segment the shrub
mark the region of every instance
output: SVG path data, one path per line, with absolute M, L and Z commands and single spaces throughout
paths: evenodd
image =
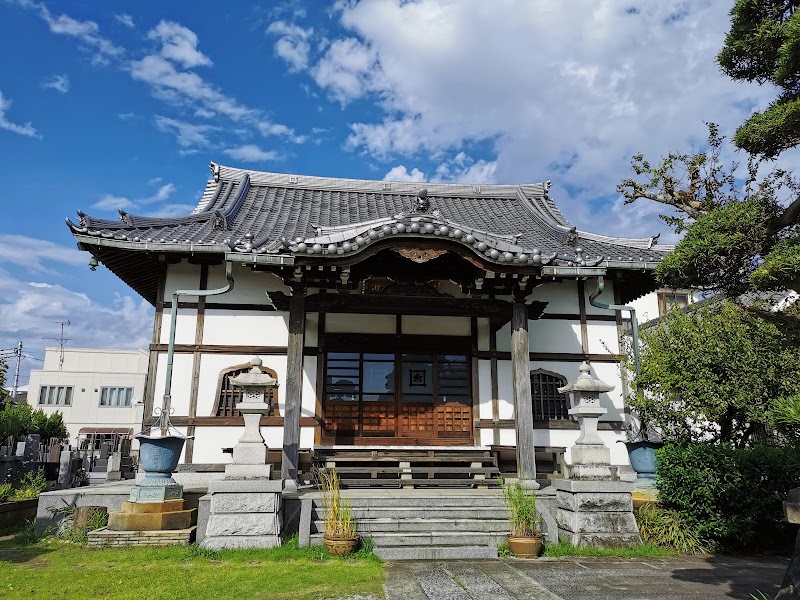
M 643 541 L 684 554 L 699 554 L 705 552 L 704 546 L 697 534 L 696 530 L 685 522 L 677 511 L 665 509 L 652 503 L 646 503 L 639 508 L 636 513 L 636 518 L 640 534 Z
M 39 493 L 47 489 L 47 484 L 43 468 L 26 473 L 21 480 L 18 488 L 11 495 L 11 500 L 20 500 L 37 498 Z
M 681 445 L 669 444 L 657 451 L 658 458 L 657 483 L 660 498 L 667 509 L 674 510 L 688 526 L 696 529 L 698 537 L 711 547 L 768 540 L 774 543 L 786 534 L 788 526 L 783 520 L 782 504 L 789 489 L 796 486 L 800 476 L 800 448 L 792 447 L 787 448 L 758 446 L 736 449 L 729 444 L 715 445 L 699 443 Z
M 5 502 L 9 499 L 12 494 L 13 489 L 11 483 L 0 484 L 0 502 Z

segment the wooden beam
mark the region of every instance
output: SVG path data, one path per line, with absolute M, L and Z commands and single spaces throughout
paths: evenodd
M 497 344 L 497 329 L 490 324 L 489 350 L 490 358 L 490 373 L 491 395 L 492 419 L 495 423 L 499 423 L 499 384 L 498 373 L 497 352 L 496 348 Z M 500 432 L 498 427 L 494 427 L 493 434 L 493 443 L 496 445 L 500 443 Z M 479 359 L 481 353 L 477 352 Z
M 160 339 L 163 319 L 164 296 L 166 277 L 166 263 L 162 262 L 160 266 L 158 278 L 158 288 L 153 328 L 152 343 L 148 363 L 148 369 L 144 399 L 144 409 L 142 419 L 142 428 L 144 429 L 152 417 L 154 404 L 154 400 L 155 386 L 159 352 L 154 350 L 152 346 L 160 343 Z
M 173 416 L 171 419 L 172 424 L 176 426 L 197 427 L 222 427 L 235 426 L 240 427 L 244 426 L 244 419 L 240 416 L 224 416 L 220 417 L 214 416 L 198 416 L 194 417 L 186 416 Z M 260 426 L 267 426 L 280 427 L 284 426 L 284 417 L 277 416 L 262 416 L 260 422 Z M 317 419 L 310 417 L 300 417 L 300 426 L 307 427 L 318 425 Z
M 289 305 L 289 335 L 287 351 L 287 367 L 284 433 L 281 466 L 281 478 L 286 479 L 298 480 L 301 406 L 302 400 L 303 366 L 303 356 L 305 317 L 305 305 L 302 287 L 296 286 L 293 290 Z
M 523 295 L 519 294 L 515 299 L 512 310 L 511 331 L 512 353 L 512 373 L 514 396 L 516 435 L 516 445 L 518 476 L 521 481 L 534 482 L 536 478 L 536 470 L 533 429 L 533 418 L 530 375 L 528 324 L 527 308 Z
M 479 419 L 480 411 L 479 383 L 478 378 L 478 361 L 477 357 L 478 345 L 478 322 L 477 317 L 470 317 L 471 342 L 470 371 L 470 383 L 472 399 L 473 442 L 476 446 L 480 445 L 480 432 L 476 425 L 477 420 Z
M 621 355 L 611 354 L 593 354 L 571 353 L 550 353 L 530 352 L 528 358 L 532 361 L 576 362 L 582 362 L 588 359 L 590 362 L 609 363 L 619 363 Z M 478 351 L 478 358 L 483 359 L 511 360 L 512 356 L 512 352 L 496 351 Z
M 192 371 L 189 404 L 189 417 L 195 417 L 197 412 L 201 356 L 201 351 L 195 350 L 192 361 Z M 206 303 L 206 298 L 202 296 L 198 298 L 196 318 L 195 345 L 199 347 L 202 343 L 204 327 L 204 319 Z M 187 429 L 187 436 L 190 436 L 186 443 L 184 457 L 184 462 L 188 464 L 192 464 L 193 456 L 195 425 L 190 425 Z M 198 289 L 203 290 L 207 289 L 209 269 L 207 263 L 200 266 L 200 280 Z
M 314 432 L 315 445 L 321 444 L 322 427 L 318 424 L 323 422 L 323 396 L 325 388 L 324 376 L 325 358 L 325 343 L 326 313 L 318 313 L 317 332 L 317 347 L 318 351 L 317 360 L 315 412 L 315 416 L 318 422 Z

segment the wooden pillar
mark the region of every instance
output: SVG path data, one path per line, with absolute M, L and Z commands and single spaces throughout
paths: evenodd
M 281 465 L 281 478 L 298 481 L 299 450 L 300 436 L 300 423 L 303 375 L 303 356 L 305 321 L 305 310 L 303 288 L 295 287 L 292 292 L 289 303 L 289 334 L 287 352 L 287 367 L 284 424 L 284 434 Z
M 512 374 L 514 389 L 517 467 L 518 477 L 522 482 L 529 482 L 530 487 L 535 487 L 536 472 L 533 427 L 533 416 L 530 377 L 528 325 L 528 311 L 523 297 L 516 297 L 513 304 L 511 326 L 512 358 Z
M 198 299 L 198 306 L 196 315 L 195 348 L 193 355 L 192 374 L 188 416 L 193 419 L 197 414 L 200 368 L 202 355 L 199 349 L 202 343 L 204 324 L 206 297 L 201 295 Z M 190 465 L 193 461 L 194 437 L 196 430 L 196 425 L 188 425 L 186 434 L 191 438 L 186 441 L 184 455 L 184 462 Z M 204 264 L 200 266 L 200 284 L 198 289 L 203 290 L 208 289 L 208 277 L 209 269 L 208 265 Z

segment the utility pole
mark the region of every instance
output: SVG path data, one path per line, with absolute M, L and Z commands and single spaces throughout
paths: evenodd
M 70 338 L 66 338 L 64 334 L 65 326 L 67 327 L 70 326 L 70 320 L 65 320 L 67 321 L 55 322 L 55 323 L 60 325 L 61 331 L 61 335 L 57 338 L 42 338 L 45 339 L 50 339 L 59 342 L 59 370 L 61 370 L 63 366 L 64 358 L 64 349 L 66 345 L 66 342 L 70 340 Z
M 11 395 L 12 403 L 16 403 L 16 399 L 18 391 L 20 365 L 22 357 L 22 351 L 23 345 L 21 341 L 20 341 L 14 351 L 14 354 L 16 358 L 16 362 L 13 383 Z

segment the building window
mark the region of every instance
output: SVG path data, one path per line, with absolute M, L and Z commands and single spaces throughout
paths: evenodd
M 569 420 L 569 402 L 567 395 L 558 392 L 558 388 L 566 385 L 566 378 L 556 373 L 539 369 L 531 372 L 531 386 L 534 421 Z
M 243 388 L 234 386 L 230 381 L 240 374 L 248 372 L 254 366 L 248 363 L 243 365 L 239 365 L 223 370 L 219 375 L 217 390 L 217 403 L 214 415 L 220 417 L 238 417 L 242 414 L 235 408 L 236 404 L 243 401 Z M 267 416 L 279 416 L 277 388 L 273 387 L 267 390 L 265 401 L 270 408 Z M 277 374 L 274 370 L 261 366 L 261 372 L 277 380 Z
M 39 394 L 39 405 L 48 405 L 71 406 L 73 387 L 71 386 L 41 386 Z
M 133 388 L 127 387 L 101 387 L 100 406 L 121 407 L 130 407 L 132 404 Z
M 659 315 L 662 316 L 674 308 L 683 309 L 688 307 L 690 302 L 689 294 L 685 292 L 664 291 L 657 294 L 658 299 Z

